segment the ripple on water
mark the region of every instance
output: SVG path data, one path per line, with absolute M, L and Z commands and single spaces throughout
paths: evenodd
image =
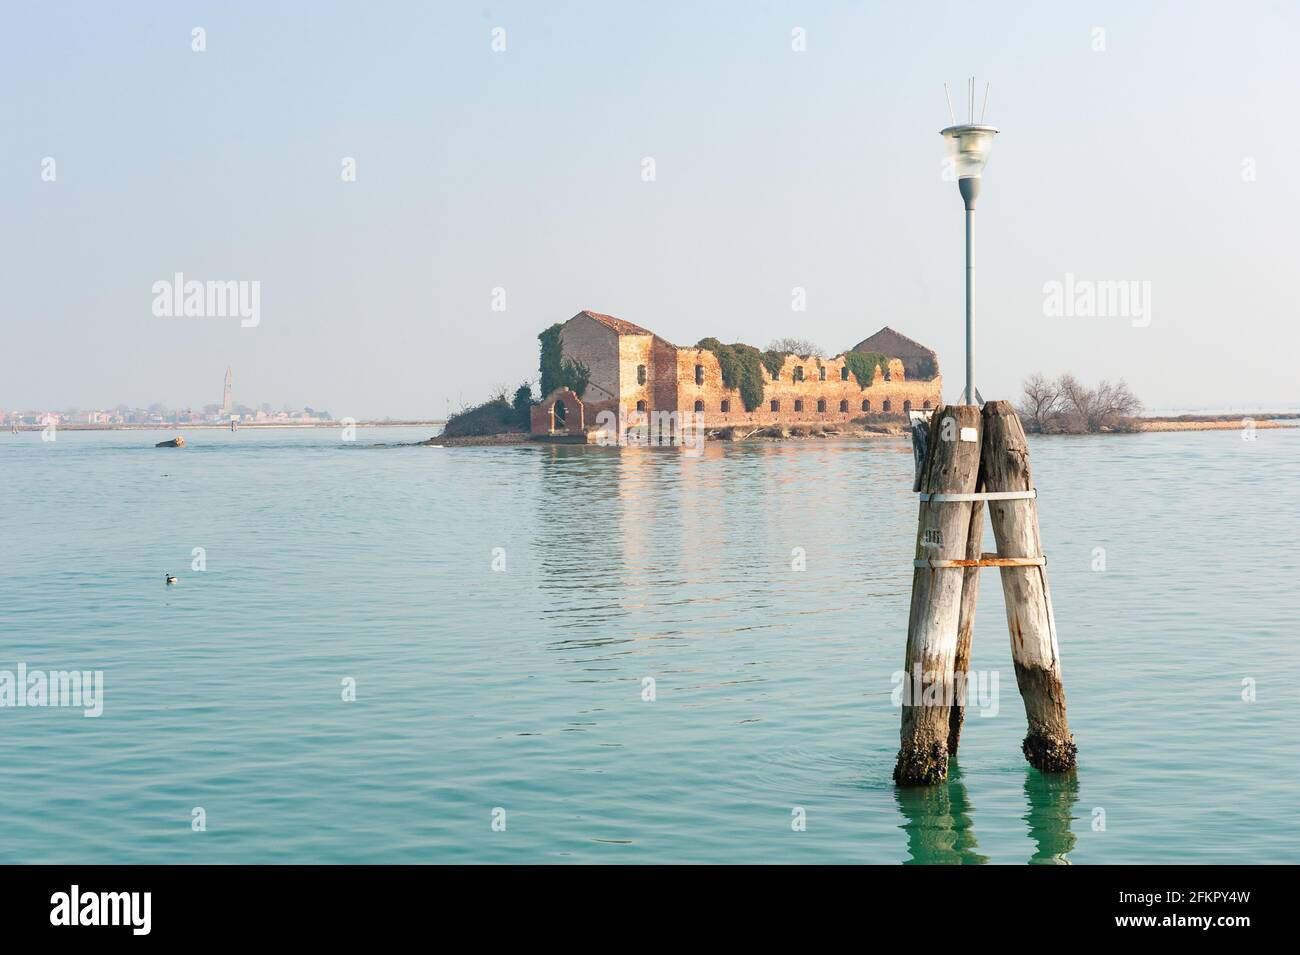
M 0 510 L 0 579 L 6 580 L 5 667 L 104 669 L 106 713 L 96 720 L 56 709 L 3 710 L 0 757 L 15 767 L 0 798 L 1 862 L 835 861 L 840 862 L 1300 862 L 1286 768 L 1295 759 L 1293 715 L 1300 710 L 1294 588 L 1299 558 L 1280 529 L 1300 525 L 1300 499 L 1260 491 L 1298 483 L 1297 434 L 1263 431 L 1245 459 L 1241 441 L 1210 433 L 1034 442 L 1035 473 L 1080 769 L 1070 779 L 1040 777 L 1018 754 L 1024 719 L 1010 667 L 997 577 L 982 581 L 973 666 L 1002 675 L 997 716 L 970 715 L 951 780 L 934 789 L 896 791 L 891 780 L 900 716 L 888 698 L 904 650 L 916 505 L 905 443 L 711 446 L 695 461 L 669 451 L 567 447 L 436 449 L 398 446 L 428 436 L 417 428 L 339 445 L 336 433 L 197 433 L 183 452 L 154 452 L 150 434 L 67 432 L 53 449 L 32 435 L 0 436 L 9 505 Z M 207 811 L 207 833 L 190 831 L 194 807 Z M 207 571 L 191 569 L 193 547 L 206 549 Z M 494 808 L 506 811 L 505 832 L 490 827 Z

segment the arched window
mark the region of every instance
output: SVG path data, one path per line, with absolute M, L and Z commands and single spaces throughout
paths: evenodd
M 846 400 L 840 400 L 839 411 L 842 413 L 847 413 L 849 409 L 849 402 Z
M 905 400 L 903 409 L 905 414 L 910 414 L 912 407 L 912 402 L 909 400 Z
M 892 403 L 890 399 L 884 399 L 882 406 L 882 410 L 887 413 L 892 411 Z
M 817 411 L 820 413 L 824 413 L 827 409 L 827 402 L 823 399 L 819 399 L 817 403 Z
M 704 385 L 704 366 L 698 363 L 695 367 L 695 383 L 698 385 Z
M 840 381 L 847 381 L 849 378 L 849 369 L 847 365 L 842 366 L 840 370 Z
M 696 400 L 694 403 L 694 412 L 700 413 L 704 411 L 704 402 L 701 400 Z
M 819 380 L 825 381 L 827 376 L 825 366 L 819 366 Z
M 646 412 L 646 400 L 638 400 L 636 404 L 636 411 L 641 412 Z
M 642 385 L 646 384 L 647 376 L 646 366 L 642 364 L 637 366 L 637 380 L 638 384 Z
M 930 410 L 932 406 L 930 401 L 926 400 L 923 404 L 923 410 Z
M 780 404 L 779 400 L 772 400 L 770 403 L 770 408 L 771 412 L 780 412 Z
M 721 413 L 725 414 L 729 413 L 730 409 L 730 400 L 723 400 L 720 405 L 720 409 Z
M 563 424 L 566 418 L 567 410 L 563 401 L 557 400 L 553 406 L 556 422 Z
M 861 410 L 864 412 L 870 412 L 870 399 L 864 399 L 861 404 Z

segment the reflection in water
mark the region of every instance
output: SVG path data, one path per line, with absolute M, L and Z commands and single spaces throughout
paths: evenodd
M 586 640 L 592 632 L 604 633 L 610 619 L 618 617 L 628 593 L 618 578 L 603 570 L 628 566 L 628 549 L 642 547 L 644 542 L 635 534 L 626 534 L 620 526 L 618 506 L 612 495 L 620 486 L 620 468 L 631 463 L 621 461 L 616 449 L 588 449 L 584 446 L 550 445 L 535 451 L 540 469 L 535 496 L 536 521 L 532 524 L 533 536 L 529 550 L 536 562 L 535 583 L 545 599 L 542 612 L 563 621 L 565 633 Z M 632 560 L 641 560 L 641 554 L 633 553 Z
M 908 834 L 908 858 L 904 864 L 983 864 L 989 860 L 979 853 L 970 816 L 971 808 L 957 759 L 950 760 L 949 778 L 945 783 L 933 786 L 895 788 L 896 801 L 906 820 L 902 827 Z
M 1024 788 L 1028 801 L 1028 809 L 1024 818 L 1028 824 L 1030 836 L 1036 844 L 1036 850 L 1029 860 L 1029 864 L 1066 865 L 1070 864 L 1066 854 L 1074 849 L 1076 839 L 1070 827 L 1078 797 L 1078 779 L 1074 771 L 1062 774 L 1044 774 L 1027 767 Z

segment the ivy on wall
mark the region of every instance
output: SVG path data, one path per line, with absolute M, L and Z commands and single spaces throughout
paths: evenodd
M 543 398 L 562 385 L 562 326 L 557 322 L 538 335 L 540 346 L 540 375 L 539 390 Z
M 762 362 L 769 372 L 771 378 L 777 378 L 784 363 L 786 358 L 794 352 L 769 350 L 762 353 Z
M 858 352 L 846 352 L 843 356 L 847 365 L 863 390 L 873 384 L 876 368 L 879 367 L 883 373 L 887 372 L 890 359 L 881 353 L 873 352 L 862 353 Z
M 729 389 L 738 390 L 746 411 L 754 411 L 762 404 L 764 380 L 761 367 L 768 363 L 767 355 L 754 347 L 740 343 L 725 345 L 715 338 L 711 337 L 700 340 L 696 347 L 713 353 L 719 362 L 724 386 Z
M 582 361 L 562 358 L 562 326 L 558 323 L 546 329 L 538 335 L 540 346 L 540 375 L 539 388 L 543 398 L 559 387 L 567 387 L 574 391 L 579 397 L 583 396 L 590 382 L 590 369 Z
M 764 383 L 778 376 L 787 357 L 794 353 L 783 351 L 762 351 L 752 346 L 741 343 L 726 345 L 711 337 L 700 340 L 695 347 L 712 352 L 718 359 L 725 388 L 739 390 L 746 411 L 752 412 L 762 404 Z M 873 384 L 876 367 L 887 373 L 890 358 L 882 353 L 845 352 L 842 357 L 861 388 L 865 389 Z M 764 368 L 768 374 L 764 377 Z

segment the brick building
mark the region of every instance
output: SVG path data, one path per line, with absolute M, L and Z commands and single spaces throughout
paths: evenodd
M 748 411 L 737 388 L 726 388 L 717 356 L 710 349 L 675 346 L 653 332 L 625 320 L 585 310 L 562 324 L 562 358 L 583 364 L 591 376 L 581 397 L 566 388 L 554 391 L 533 408 L 531 422 L 533 434 L 576 433 L 594 429 L 600 412 L 702 412 L 708 427 L 832 425 L 871 415 L 905 415 L 908 410 L 939 406 L 942 381 L 935 352 L 887 327 L 856 345 L 851 351 L 881 353 L 889 358 L 887 370 L 876 367 L 874 381 L 866 388 L 861 387 L 842 353 L 832 358 L 788 355 L 775 376 L 764 366 L 762 402 Z

